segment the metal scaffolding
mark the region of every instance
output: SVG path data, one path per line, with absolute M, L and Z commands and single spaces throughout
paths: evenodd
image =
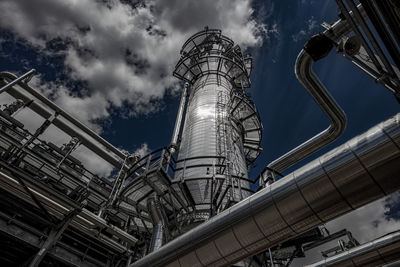
M 400 38 L 399 34 L 400 8 L 394 1 L 336 0 L 340 11 L 340 19 L 332 25 L 324 24 L 326 30 L 310 39 L 299 54 L 295 68 L 297 78 L 331 120 L 327 129 L 272 162 L 256 177 L 249 177 L 248 171 L 260 154 L 263 128 L 259 113 L 249 93 L 252 59 L 219 30 L 206 28 L 192 36 L 184 44 L 173 74 L 184 83 L 171 143 L 146 155 L 129 154 L 115 147 L 29 85 L 34 69 L 19 77 L 7 72 L 0 72 L 0 94 L 8 93 L 16 100 L 0 109 L 0 240 L 0 262 L 5 265 L 54 266 L 243 266 L 249 267 L 288 266 L 296 257 L 304 257 L 306 251 L 345 236 L 349 241 L 339 240 L 338 246 L 323 251 L 326 260 L 311 266 L 325 266 L 344 262 L 376 264 L 399 259 L 398 232 L 361 246 L 347 229 L 330 234 L 322 224 L 399 189 L 400 155 L 400 113 L 291 173 L 283 176 L 283 171 L 322 148 L 340 136 L 346 126 L 346 116 L 313 71 L 313 63 L 326 57 L 332 48 L 387 88 L 399 101 L 400 83 Z M 111 177 L 100 177 L 89 170 L 73 155 L 81 145 L 114 167 Z M 32 133 L 15 116 L 23 108 L 45 119 Z M 56 127 L 70 137 L 69 141 L 61 146 L 42 139 L 50 127 Z

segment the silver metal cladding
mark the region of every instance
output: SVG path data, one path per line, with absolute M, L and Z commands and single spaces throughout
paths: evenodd
M 254 105 L 246 105 L 247 101 L 239 101 L 237 95 L 246 95 L 243 88 L 250 86 L 251 57 L 244 57 L 239 47 L 234 45 L 233 41 L 222 35 L 220 30 L 206 29 L 190 37 L 181 50 L 181 57 L 174 71 L 175 76 L 191 84 L 191 87 L 179 149 L 177 169 L 173 180 L 184 182 L 195 204 L 196 216 L 195 220 L 202 221 L 252 194 L 248 177 L 248 164 L 256 159 L 259 153 L 262 126 Z M 245 142 L 255 142 L 249 149 L 256 150 L 256 153 L 245 152 Z M 257 136 L 250 140 L 248 136 Z M 245 131 L 251 128 L 253 132 Z
M 211 219 L 163 246 L 156 252 L 148 255 L 131 265 L 131 267 L 152 266 L 224 266 L 237 262 L 241 259 L 257 253 L 294 237 L 322 223 L 335 218 L 390 193 L 400 189 L 400 113 L 395 116 L 327 153 L 244 200 L 215 216 Z
M 209 74 L 197 80 L 192 89 L 187 110 L 178 159 L 181 162 L 176 166 L 183 169 L 176 172 L 175 179 L 185 181 L 190 191 L 195 202 L 199 209 L 209 209 L 211 198 L 211 183 L 215 183 L 215 187 L 222 183 L 221 189 L 224 193 L 231 181 L 226 181 L 228 178 L 226 167 L 221 165 L 227 165 L 225 157 L 228 152 L 226 147 L 230 144 L 231 160 L 231 175 L 238 176 L 247 179 L 247 167 L 245 158 L 243 152 L 243 143 L 241 129 L 237 127 L 233 127 L 229 118 L 227 107 L 232 86 L 224 77 L 217 78 L 217 75 Z M 238 199 L 243 199 L 251 194 L 245 190 L 250 188 L 249 183 L 241 180 L 242 194 L 236 189 L 233 198 Z M 223 131 L 220 137 L 216 131 Z M 223 130 L 218 128 L 223 126 Z

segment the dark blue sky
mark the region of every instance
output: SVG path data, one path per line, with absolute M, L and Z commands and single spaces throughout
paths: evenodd
M 313 35 L 324 30 L 320 25 L 323 21 L 331 23 L 337 20 L 338 11 L 335 1 L 301 0 L 266 0 L 253 2 L 254 16 L 258 21 L 267 24 L 270 31 L 276 25 L 276 31 L 269 32 L 261 47 L 254 47 L 249 50 L 253 57 L 252 87 L 248 89 L 260 113 L 264 128 L 263 141 L 264 151 L 256 162 L 250 174 L 253 179 L 270 162 L 329 126 L 329 121 L 305 90 L 297 81 L 294 72 L 294 65 L 298 54 L 307 40 Z M 285 172 L 301 167 L 305 163 L 386 119 L 399 111 L 400 105 L 388 91 L 332 50 L 328 57 L 315 64 L 314 70 L 347 115 L 348 124 L 344 134 L 336 141 Z M 60 82 L 74 92 L 79 92 L 79 88 L 88 86 L 86 81 L 78 82 L 70 77 L 71 71 L 66 66 L 72 67 L 65 63 L 65 53 L 56 53 L 60 50 L 65 50 L 73 40 L 55 38 L 46 43 L 46 50 L 52 53 L 43 53 L 22 37 L 31 37 L 35 40 L 41 39 L 20 30 L 19 34 L 13 33 L 12 26 L 2 27 L 0 17 L 0 71 L 12 71 L 20 74 L 34 67 L 40 75 L 43 82 Z M 132 152 L 146 142 L 152 150 L 169 145 L 178 107 L 179 95 L 172 95 L 169 90 L 163 98 L 156 103 L 160 107 L 158 111 L 147 115 L 121 116 L 125 112 L 117 110 L 104 120 L 97 122 L 103 126 L 102 136 L 112 144 Z M 399 226 L 385 223 L 384 217 L 398 219 L 399 195 L 392 195 L 386 202 L 378 202 L 358 212 L 357 219 L 343 219 L 335 225 L 339 227 L 344 226 L 357 233 L 361 223 L 371 226 L 358 233 L 362 242 L 377 236 L 370 235 L 371 229 L 380 233 L 384 233 Z M 373 227 L 370 220 L 382 220 L 379 231 Z M 177 24 L 172 20 L 171 24 L 181 30 L 186 26 Z M 40 18 L 33 17 L 32 22 L 41 25 Z M 52 5 L 53 1 L 47 1 L 48 6 Z M 60 26 L 69 25 L 69 20 Z M 199 25 L 205 24 L 200 18 Z M 167 71 L 172 75 L 173 68 Z M 19 1 L 21 6 L 27 2 Z M 177 2 L 171 0 L 171 5 Z M 215 26 L 209 24 L 210 29 Z
M 253 48 L 249 50 L 253 57 L 254 68 L 252 74 L 252 86 L 249 90 L 259 110 L 264 127 L 263 142 L 264 153 L 259 157 L 251 174 L 254 178 L 266 164 L 326 128 L 329 122 L 320 109 L 297 81 L 294 72 L 294 65 L 297 55 L 310 36 L 324 30 L 320 25 L 323 21 L 331 23 L 337 20 L 337 8 L 334 1 L 315 1 L 311 0 L 295 1 L 269 1 L 253 2 L 256 12 L 254 16 L 262 18 L 267 25 L 276 24 L 279 34 L 270 34 L 261 47 Z M 389 92 L 333 51 L 328 57 L 315 64 L 314 70 L 346 113 L 348 120 L 347 129 L 341 138 L 318 153 L 314 157 L 332 148 L 394 114 L 399 111 L 399 105 Z M 103 123 L 103 137 L 114 145 L 133 151 L 146 142 L 152 150 L 168 145 L 175 120 L 179 97 L 168 94 L 160 101 L 161 110 L 153 114 L 126 118 L 117 112 Z M 0 58 L 0 69 L 14 71 L 21 73 L 35 67 L 45 81 L 64 80 L 66 77 L 63 68 L 63 56 L 56 57 L 43 55 L 6 30 L 1 30 L 1 37 L 6 40 L 1 43 Z M 58 50 L 67 44 L 55 40 L 47 45 L 49 49 Z M 83 84 L 70 83 L 72 89 Z
M 260 165 L 269 162 L 327 127 L 329 122 L 311 98 L 297 81 L 294 72 L 294 65 L 297 55 L 310 36 L 324 29 L 319 25 L 324 21 L 331 23 L 337 20 L 337 8 L 334 1 L 271 1 L 274 5 L 274 10 L 268 20 L 275 21 L 280 25 L 278 38 L 274 38 L 267 42 L 253 54 L 255 58 L 252 93 L 261 114 L 264 126 L 264 153 L 257 163 Z M 333 148 L 350 138 L 362 132 L 399 111 L 399 105 L 390 92 L 378 84 L 339 55 L 333 50 L 329 56 L 314 65 L 314 70 L 343 109 L 347 115 L 348 123 L 346 130 L 342 137 L 328 147 Z M 301 36 L 295 43 L 294 38 L 301 30 L 305 30 L 306 34 Z M 309 30 L 310 19 L 316 21 L 316 26 Z
M 263 169 L 265 165 L 329 126 L 329 121 L 305 90 L 298 82 L 294 73 L 294 64 L 298 54 L 310 36 L 324 30 L 320 25 L 323 21 L 330 23 L 337 20 L 337 11 L 336 4 L 332 1 L 303 1 L 264 1 L 255 5 L 264 6 L 262 11 L 269 14 L 265 22 L 278 25 L 279 34 L 270 36 L 261 47 L 250 50 L 254 60 L 254 67 L 252 75 L 252 86 L 249 90 L 259 110 L 264 127 L 263 142 L 264 153 L 258 159 L 251 173 L 253 178 Z M 399 111 L 399 105 L 390 92 L 374 81 L 339 55 L 333 50 L 328 57 L 315 64 L 314 70 L 346 113 L 348 120 L 348 125 L 343 136 L 310 159 L 331 149 L 380 122 L 388 118 Z M 163 110 L 159 113 L 144 117 L 131 119 L 113 118 L 111 123 L 105 129 L 103 136 L 115 145 L 133 149 L 145 142 L 153 149 L 169 144 L 178 106 L 179 98 L 168 95 L 163 100 Z M 309 29 L 310 20 L 316 21 L 316 25 Z M 298 33 L 303 30 L 307 32 L 303 35 Z M 266 10 L 266 5 L 272 9 Z M 305 160 L 296 167 L 304 164 Z
M 264 128 L 263 143 L 264 152 L 256 162 L 254 169 L 251 173 L 254 178 L 264 167 L 268 163 L 324 129 L 328 126 L 329 121 L 305 90 L 297 81 L 294 72 L 294 65 L 297 55 L 310 36 L 323 30 L 320 24 L 324 21 L 330 23 L 337 20 L 337 8 L 333 1 L 269 1 L 255 4 L 260 6 L 259 12 L 267 15 L 265 22 L 270 25 L 276 23 L 279 31 L 279 35 L 270 35 L 269 39 L 265 40 L 262 47 L 251 49 L 254 60 L 254 67 L 252 75 L 252 87 L 248 90 L 252 95 L 260 113 Z M 319 155 L 323 152 L 333 148 L 354 136 L 364 131 L 399 111 L 399 105 L 390 92 L 374 81 L 339 55 L 333 50 L 328 57 L 315 64 L 314 70 L 347 114 L 348 124 L 346 131 L 341 138 L 314 156 Z M 177 112 L 178 98 L 167 95 L 163 101 L 163 111 L 149 116 L 131 119 L 113 118 L 111 123 L 105 128 L 104 137 L 115 145 L 122 146 L 130 149 L 134 149 L 144 142 L 148 143 L 150 148 L 154 149 L 168 144 Z M 308 29 L 311 22 L 315 21 L 312 29 Z M 299 34 L 303 29 L 306 34 Z

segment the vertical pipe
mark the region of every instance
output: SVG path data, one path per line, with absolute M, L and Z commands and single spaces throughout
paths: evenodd
M 269 249 L 269 255 L 271 263 L 271 266 L 274 267 L 273 259 L 271 250 L 269 247 L 268 251 Z
M 159 200 L 154 197 L 150 197 L 147 201 L 147 206 L 151 216 L 153 223 L 153 233 L 149 249 L 149 253 L 153 252 L 159 249 L 164 243 L 165 238 L 166 234 L 166 222 L 163 215 L 160 204 Z
M 175 124 L 173 134 L 171 139 L 170 152 L 172 154 L 174 154 L 176 152 L 177 142 L 181 126 L 181 124 L 183 116 L 184 108 L 186 101 L 188 86 L 189 86 L 188 82 L 185 82 L 185 83 L 182 94 L 179 107 Z

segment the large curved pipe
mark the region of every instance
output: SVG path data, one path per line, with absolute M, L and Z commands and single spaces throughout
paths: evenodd
M 197 227 L 166 244 L 158 250 L 133 263 L 130 267 L 159 266 L 223 266 L 237 262 L 241 259 L 257 253 L 294 237 L 320 224 L 333 219 L 395 191 L 400 188 L 400 113 L 395 116 L 347 142 L 313 161 L 219 214 Z
M 310 55 L 303 49 L 298 56 L 295 67 L 295 72 L 298 80 L 309 93 L 321 108 L 328 116 L 331 122 L 328 128 L 277 159 L 272 162 L 267 166 L 274 171 L 280 172 L 298 162 L 338 138 L 343 132 L 346 126 L 346 115 L 316 76 L 312 69 L 314 61 Z
M 332 48 L 334 44 L 338 42 L 341 38 L 352 31 L 351 26 L 344 20 L 337 20 L 332 26 L 319 36 L 312 37 L 307 43 L 302 51 L 298 55 L 295 66 L 295 73 L 298 80 L 309 93 L 329 118 L 331 122 L 328 128 L 318 134 L 270 163 L 262 173 L 268 170 L 272 170 L 279 173 L 337 139 L 343 132 L 346 126 L 346 117 L 343 111 L 316 76 L 312 69 L 312 66 L 314 62 L 326 56 Z M 366 17 L 366 13 L 362 5 L 356 6 L 360 12 L 361 16 Z M 353 11 L 349 14 L 353 17 Z
M 310 265 L 306 265 L 305 267 L 312 267 L 335 266 L 381 266 L 392 262 L 400 259 L 400 231 L 398 231 L 361 245 L 344 252 L 315 263 Z

